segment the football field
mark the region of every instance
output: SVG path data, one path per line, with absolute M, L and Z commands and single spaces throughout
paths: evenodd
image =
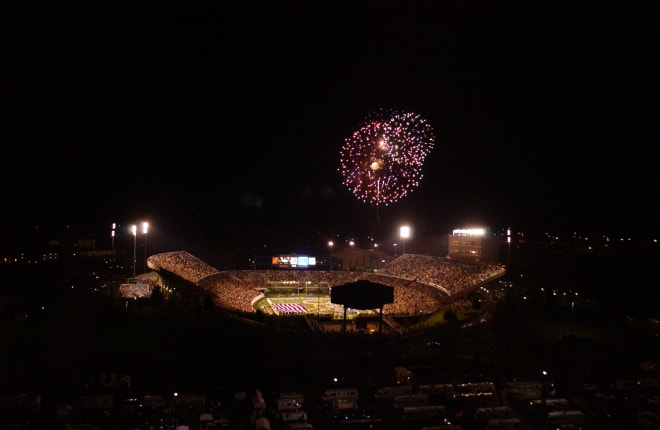
M 321 315 L 325 316 L 332 315 L 336 318 L 343 318 L 344 309 L 343 305 L 331 303 L 329 295 L 321 294 L 267 294 L 259 303 L 259 309 L 271 308 L 269 314 L 284 315 L 302 315 L 306 314 Z M 358 310 L 348 309 L 346 313 L 346 319 L 353 318 L 358 315 L 378 315 L 378 310 Z

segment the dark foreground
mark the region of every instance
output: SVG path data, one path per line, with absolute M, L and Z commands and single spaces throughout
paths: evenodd
M 366 393 L 391 383 L 393 366 L 405 366 L 413 370 L 419 383 L 494 381 L 500 388 L 513 379 L 540 379 L 543 371 L 563 396 L 574 398 L 586 397 L 585 386 L 609 388 L 617 381 L 658 381 L 660 352 L 660 324 L 648 313 L 646 297 L 632 289 L 592 299 L 587 291 L 573 296 L 575 279 L 562 283 L 556 270 L 549 277 L 559 293 L 535 285 L 538 274 L 514 282 L 485 322 L 466 327 L 455 324 L 427 325 L 411 320 L 401 322 L 412 328 L 408 335 L 314 335 L 295 324 L 274 326 L 216 310 L 180 311 L 164 303 L 158 306 L 147 303 L 118 303 L 86 289 L 66 289 L 44 295 L 45 308 L 40 309 L 34 296 L 25 308 L 27 317 L 6 313 L 0 334 L 3 351 L 0 372 L 3 394 L 22 392 L 42 395 L 41 416 L 33 423 L 53 422 L 58 405 L 75 403 L 83 395 L 99 388 L 100 375 L 129 375 L 131 379 L 127 395 L 199 393 L 226 401 L 235 391 L 253 392 L 258 388 L 270 402 L 282 391 L 298 391 L 317 401 L 324 389 L 336 386 L 354 386 Z M 648 400 L 660 394 L 657 386 L 623 403 L 606 406 L 608 418 L 594 415 L 595 428 L 610 428 L 634 422 L 638 409 L 649 409 Z M 579 282 L 607 282 L 608 277 L 589 266 L 590 273 L 575 276 Z M 612 282 L 624 282 L 627 275 L 630 284 L 648 282 L 648 272 L 641 279 L 638 269 L 625 272 Z

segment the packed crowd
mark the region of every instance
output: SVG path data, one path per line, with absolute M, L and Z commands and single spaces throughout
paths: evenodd
M 383 307 L 383 314 L 398 316 L 433 312 L 449 302 L 451 297 L 471 287 L 503 275 L 505 270 L 501 266 L 475 262 L 457 261 L 423 255 L 405 254 L 390 262 L 377 273 L 367 272 L 339 271 L 283 270 L 239 270 L 219 271 L 198 258 L 184 251 L 179 251 L 151 256 L 149 260 L 152 267 L 156 266 L 171 272 L 211 293 L 217 305 L 229 310 L 250 313 L 256 312 L 253 303 L 261 290 L 265 289 L 269 282 L 288 281 L 303 284 L 326 284 L 330 287 L 350 283 L 362 279 L 387 285 L 393 287 L 394 302 Z
M 156 267 L 157 270 L 162 269 L 174 274 L 187 281 L 197 285 L 204 278 L 218 273 L 219 271 L 205 262 L 185 251 L 178 251 L 174 252 L 164 253 L 153 255 L 148 258 L 149 267 Z
M 501 266 L 472 261 L 454 260 L 425 255 L 405 254 L 390 262 L 378 272 L 405 279 L 412 279 L 438 288 L 450 296 L 460 292 L 470 287 L 504 274 L 505 269 Z

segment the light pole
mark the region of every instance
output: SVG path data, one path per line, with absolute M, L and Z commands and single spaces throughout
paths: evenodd
M 116 223 L 112 223 L 111 228 L 111 247 L 110 270 L 110 292 L 111 298 L 114 298 L 114 291 L 113 289 L 114 281 L 113 277 L 114 269 L 115 241 L 116 229 Z
M 394 257 L 396 257 L 396 246 L 398 245 L 397 243 L 393 243 L 393 249 Z
M 147 235 L 149 224 L 148 222 L 143 222 L 142 224 L 143 228 L 144 240 L 144 273 L 148 272 L 147 271 Z
M 511 233 L 511 229 L 510 227 L 506 230 L 507 252 L 507 256 L 506 271 L 507 279 L 510 280 L 510 266 L 511 244 L 511 240 L 512 242 Z
M 136 244 L 137 230 L 137 226 L 132 224 L 131 229 L 134 239 L 134 244 L 133 263 L 133 276 L 135 279 L 136 273 Z
M 357 262 L 358 261 L 355 257 L 352 252 L 355 245 L 355 241 L 352 239 L 348 241 L 349 248 L 351 252 L 350 259 L 349 257 L 348 262 L 344 260 L 342 262 L 342 270 L 349 270 L 354 271 L 356 270 Z
M 405 246 L 406 242 L 406 239 L 410 237 L 410 227 L 408 226 L 403 226 L 401 227 L 400 228 L 400 236 L 403 242 L 403 254 L 407 253 L 406 252 Z
M 328 244 L 330 248 L 330 270 L 332 273 L 333 269 L 333 249 L 334 243 L 333 241 L 329 241 Z

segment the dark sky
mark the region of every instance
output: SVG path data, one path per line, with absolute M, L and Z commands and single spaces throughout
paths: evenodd
M 240 6 L 225 2 L 74 3 L 4 6 L 2 138 L 3 231 L 40 223 L 100 226 L 150 219 L 155 229 L 257 246 L 260 242 L 314 241 L 335 235 L 389 235 L 404 222 L 418 235 L 446 235 L 452 228 L 477 224 L 497 230 L 508 225 L 518 230 L 572 230 L 615 233 L 657 233 L 657 118 L 657 14 L 652 2 L 516 2 L 440 1 L 319 3 L 273 2 Z M 425 161 L 420 187 L 394 204 L 380 209 L 359 202 L 343 185 L 338 169 L 340 148 L 368 113 L 380 108 L 414 112 L 426 118 L 435 132 L 435 145 Z

